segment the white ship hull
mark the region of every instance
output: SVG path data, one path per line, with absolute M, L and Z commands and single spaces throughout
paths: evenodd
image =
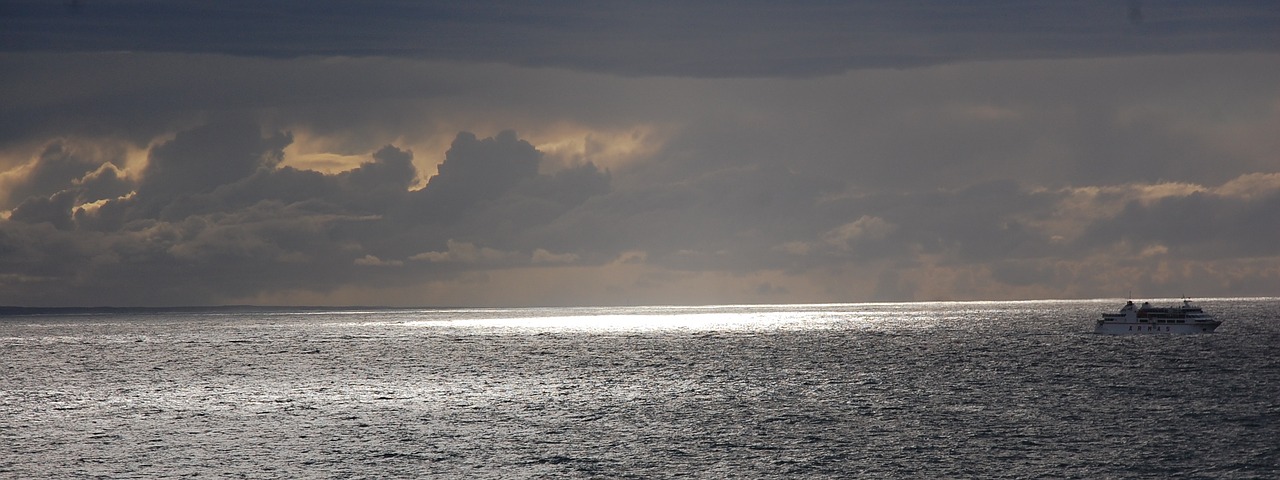
M 1134 334 L 1182 334 L 1211 333 L 1218 327 L 1219 323 L 1203 324 L 1165 324 L 1131 323 L 1099 322 L 1094 333 L 1119 335 Z
M 1147 303 L 1143 303 L 1140 308 L 1130 301 L 1117 313 L 1102 314 L 1102 319 L 1097 321 L 1095 333 L 1104 334 L 1183 334 L 1212 333 L 1222 322 L 1185 299 L 1180 307 L 1154 307 Z

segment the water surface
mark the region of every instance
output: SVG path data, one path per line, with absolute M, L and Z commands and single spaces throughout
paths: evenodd
M 11 316 L 0 321 L 0 476 L 147 478 L 189 475 L 250 478 L 443 476 L 481 478 L 588 477 L 900 478 L 905 477 L 1061 478 L 1144 477 L 1278 478 L 1280 470 L 1280 299 L 1221 299 L 1198 302 L 1227 321 L 1214 335 L 1104 336 L 1090 333 L 1097 314 L 1119 308 L 1120 301 L 1006 302 L 756 306 L 325 311 L 200 311 Z

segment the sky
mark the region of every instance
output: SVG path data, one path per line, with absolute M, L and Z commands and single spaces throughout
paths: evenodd
M 1086 1 L 644 2 L 32 1 L 0 1 L 0 305 L 49 306 L 301 305 L 514 306 L 854 302 L 1254 296 L 1280 296 L 1280 3 L 1269 1 Z

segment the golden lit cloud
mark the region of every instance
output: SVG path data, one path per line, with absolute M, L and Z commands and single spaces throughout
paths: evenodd
M 555 254 L 545 249 L 539 248 L 533 252 L 531 259 L 532 263 L 537 264 L 566 263 L 571 263 L 575 262 L 579 259 L 578 255 L 570 253 Z
M 670 134 L 670 130 L 647 125 L 639 125 L 627 128 L 615 129 L 590 128 L 585 126 L 563 122 L 544 130 L 531 130 L 526 136 L 546 157 L 544 168 L 558 168 L 591 162 L 603 169 L 613 169 L 647 157 L 660 150 Z
M 510 257 L 512 254 L 491 248 L 478 246 L 474 243 L 448 240 L 446 251 L 432 251 L 420 253 L 409 257 L 409 260 L 433 262 L 452 262 L 463 263 L 494 262 Z
M 1240 176 L 1225 183 L 1220 187 L 1213 189 L 1213 192 L 1225 196 L 1251 199 L 1280 192 L 1280 173 L 1253 173 Z
M 1280 173 L 1252 173 L 1239 176 L 1215 187 L 1209 187 L 1185 182 L 1167 182 L 1152 184 L 1132 184 L 1105 186 L 1072 187 L 1053 191 L 1042 189 L 1036 191 L 1060 196 L 1052 215 L 1048 217 L 1026 217 L 1023 221 L 1040 228 L 1052 237 L 1062 240 L 1068 240 L 1083 232 L 1083 227 L 1102 219 L 1116 217 L 1130 202 L 1147 207 L 1166 199 L 1184 197 L 1198 193 L 1247 200 L 1280 193 Z
M 369 154 L 377 149 L 376 141 L 370 142 L 371 139 L 354 140 L 348 135 L 318 135 L 303 127 L 295 126 L 286 129 L 292 136 L 292 142 L 284 148 L 284 157 L 280 165 L 303 170 L 312 170 L 327 174 L 333 174 L 353 169 L 370 160 Z
M 866 239 L 881 239 L 893 232 L 896 227 L 892 224 L 879 217 L 864 215 L 855 221 L 836 228 L 823 234 L 822 241 L 827 244 L 847 251 L 852 243 Z
M 403 266 L 403 261 L 397 260 L 385 260 L 373 255 L 364 255 L 366 256 L 354 260 L 354 264 L 360 266 L 387 267 L 398 267 Z

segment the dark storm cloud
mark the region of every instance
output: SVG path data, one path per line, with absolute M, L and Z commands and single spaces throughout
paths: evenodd
M 702 270 L 747 271 L 758 268 L 778 268 L 788 265 L 789 259 L 779 259 L 769 249 L 796 236 L 815 235 L 833 219 L 818 205 L 820 196 L 838 189 L 841 183 L 818 177 L 804 177 L 777 166 L 756 167 L 752 166 L 708 172 L 681 181 L 616 191 L 608 195 L 591 199 L 581 207 L 562 216 L 537 231 L 541 242 L 597 258 L 612 258 L 628 250 L 646 251 L 650 262 L 679 270 Z
M 1275 63 L 1270 56 L 1197 56 L 952 65 L 925 69 L 864 71 L 813 79 L 711 80 L 657 78 L 631 79 L 559 71 L 427 63 L 380 59 L 302 59 L 273 61 L 215 56 L 131 55 L 57 55 L 0 59 L 0 68 L 39 71 L 49 82 L 27 75 L 0 78 L 14 101 L 0 103 L 0 122 L 10 121 L 12 129 L 0 128 L 0 147 L 63 135 L 124 138 L 141 147 L 205 116 L 230 111 L 260 119 L 278 129 L 352 141 L 340 146 L 350 155 L 429 134 L 446 142 L 458 130 L 516 128 L 526 133 L 564 121 L 603 129 L 646 125 L 669 130 L 658 154 L 637 163 L 634 172 L 665 181 L 736 166 L 785 161 L 793 169 L 845 179 L 862 187 L 915 188 L 924 185 L 957 188 L 975 180 L 1017 178 L 1040 183 L 1089 184 L 1163 179 L 1220 182 L 1249 171 L 1268 171 L 1267 146 L 1233 138 L 1235 127 L 1267 121 L 1269 98 L 1277 92 Z M 106 79 L 81 73 L 82 62 L 109 73 Z
M 753 183 L 748 175 L 724 174 L 712 182 L 690 184 L 685 191 L 663 191 L 664 208 L 639 203 L 629 215 L 614 211 L 608 213 L 627 220 L 616 224 L 624 227 L 622 248 L 647 248 L 650 260 L 675 269 L 720 269 L 742 271 L 769 269 L 801 271 L 837 264 L 859 265 L 888 260 L 913 265 L 921 255 L 936 256 L 958 264 L 974 264 L 1008 258 L 1036 258 L 1054 253 L 1047 235 L 1024 223 L 1026 219 L 1045 215 L 1054 207 L 1055 195 L 1027 191 L 1008 181 L 981 184 L 953 191 L 886 193 L 835 200 L 824 200 L 836 185 L 825 179 L 800 177 L 782 170 L 762 175 Z M 613 197 L 615 203 L 635 200 Z
M 63 142 L 54 142 L 47 146 L 35 161 L 30 170 L 23 175 L 24 179 L 21 183 L 8 189 L 7 200 L 15 204 L 32 195 L 41 195 L 46 196 L 70 187 L 77 181 L 101 167 L 100 161 L 74 154 Z
M 1049 235 L 1025 222 L 1050 214 L 1059 198 L 1053 194 L 1029 191 L 1009 181 L 990 182 L 950 191 L 883 193 L 831 200 L 843 185 L 826 177 L 797 175 L 782 168 L 753 168 L 715 172 L 680 183 L 614 193 L 597 198 L 553 222 L 542 230 L 564 235 L 546 242 L 575 251 L 610 257 L 629 250 L 644 250 L 650 263 L 681 271 L 729 271 L 743 273 L 764 269 L 800 272 L 836 265 L 863 265 L 885 261 L 914 266 L 921 255 L 944 258 L 946 262 L 969 265 L 1009 258 L 1038 258 L 1062 252 L 1050 244 Z
M 53 141 L 43 149 L 25 172 L 15 175 L 19 179 L 11 179 L 0 184 L 4 189 L 0 193 L 0 206 L 17 205 L 31 196 L 46 197 L 66 189 L 74 189 L 79 195 L 71 197 L 79 204 L 124 195 L 132 188 L 127 181 L 119 177 L 120 168 L 124 163 L 123 152 L 80 151 L 63 141 Z
M 168 201 L 179 195 L 207 193 L 221 186 L 246 177 L 259 169 L 274 168 L 283 156 L 282 150 L 291 140 L 288 135 L 282 134 L 263 139 L 256 125 L 245 122 L 221 122 L 178 133 L 177 137 L 152 149 L 146 168 L 141 172 L 143 179 L 138 189 L 138 196 L 146 201 Z
M 6 182 L 8 204 L 13 206 L 13 218 L 20 221 L 33 222 L 47 221 L 59 228 L 70 228 L 70 215 L 74 206 L 117 197 L 128 193 L 133 187 L 132 183 L 120 176 L 118 165 L 123 160 L 115 155 L 109 155 L 107 160 L 75 152 L 62 141 L 55 141 L 46 147 L 25 172 Z
M 539 246 L 517 244 L 523 230 L 552 218 L 593 196 L 608 192 L 608 176 L 589 163 L 552 174 L 538 174 L 541 153 L 510 131 L 483 140 L 465 131 L 457 136 L 438 174 L 421 190 L 409 190 L 416 178 L 411 153 L 389 145 L 352 170 L 330 175 L 278 166 L 282 149 L 291 141 L 288 134 L 277 132 L 264 135 L 256 124 L 243 121 L 220 121 L 178 133 L 174 138 L 153 147 L 135 193 L 113 197 L 97 206 L 76 208 L 85 196 L 72 186 L 48 195 L 32 195 L 0 222 L 0 257 L 6 302 L 44 303 L 79 295 L 83 302 L 138 303 L 207 303 L 261 292 L 294 288 L 321 291 L 347 284 L 388 285 L 460 271 L 458 265 L 409 260 L 412 255 L 476 247 L 455 238 L 513 249 L 485 256 L 496 266 L 531 264 Z M 369 266 L 404 267 L 377 272 Z M 31 182 L 46 183 L 44 176 L 30 176 Z M 555 256 L 542 249 L 541 262 Z M 504 230 L 485 230 L 495 224 Z
M 473 241 L 489 247 L 528 252 L 550 245 L 566 249 L 568 245 L 553 242 L 563 236 L 547 233 L 546 226 L 593 197 L 606 194 L 611 190 L 609 175 L 590 162 L 542 175 L 538 171 L 543 154 L 511 131 L 504 131 L 491 138 L 480 139 L 468 132 L 459 133 L 451 144 L 437 175 L 431 177 L 424 188 L 409 193 L 404 205 L 393 213 L 392 220 L 421 226 L 436 233 L 428 244 L 447 248 L 446 240 Z M 405 244 L 390 246 L 386 253 L 399 257 L 412 256 L 427 251 L 420 244 L 417 251 L 405 251 Z
M 0 304 L 171 304 L 240 301 L 489 304 L 1034 298 L 1117 294 L 1132 277 L 1156 292 L 1213 278 L 1213 294 L 1254 294 L 1280 284 L 1276 156 L 1280 123 L 1280 15 L 1272 2 L 992 2 L 610 3 L 274 2 L 270 4 L 88 1 L 71 10 L 60 2 L 8 2 L 0 6 L 0 219 Z
M 1259 285 L 1272 285 L 1278 280 L 1262 259 L 1254 273 L 1242 273 L 1225 264 L 1240 258 L 1268 259 L 1280 255 L 1279 182 L 1270 176 L 1258 177 L 1255 192 L 1247 195 L 1231 185 L 1251 179 L 1245 178 L 1214 188 L 1171 185 L 1117 185 L 1083 203 L 1077 202 L 1078 191 L 1028 188 L 1011 181 L 986 182 L 955 190 L 877 193 L 829 199 L 830 184 L 775 170 L 754 183 L 746 175 L 722 172 L 725 185 L 736 185 L 740 192 L 730 193 L 706 178 L 647 192 L 618 192 L 594 201 L 561 221 L 575 221 L 565 231 L 592 231 L 594 239 L 618 251 L 645 249 L 648 262 L 677 271 L 730 271 L 744 274 L 754 271 L 812 272 L 835 268 L 881 273 L 881 286 L 870 298 L 893 300 L 917 298 L 914 285 L 891 270 L 951 270 L 986 276 L 997 285 L 1036 288 L 1040 295 L 1105 295 L 1123 291 L 1128 280 L 1156 291 L 1173 285 L 1194 285 L 1194 278 L 1154 279 L 1153 265 L 1186 265 L 1178 268 L 1209 269 L 1202 279 L 1259 276 Z M 1116 274 L 1115 268 L 1136 269 L 1132 279 Z M 1149 198 L 1143 190 L 1171 190 Z M 972 290 L 967 294 L 977 298 L 994 293 Z M 1196 263 L 1202 261 L 1227 261 L 1219 267 Z M 1249 292 L 1266 292 L 1265 287 L 1248 288 Z
M 320 130 L 347 129 L 361 122 L 393 122 L 405 119 L 404 101 L 481 88 L 491 80 L 452 71 L 448 66 L 382 58 L 328 58 L 310 57 L 289 61 L 221 55 L 141 54 L 122 52 L 56 54 L 38 53 L 0 54 L 0 70 L 16 74 L 0 76 L 0 89 L 6 94 L 0 108 L 0 144 L 27 139 L 71 134 L 121 137 L 144 146 L 155 137 L 207 121 L 210 116 L 228 116 L 270 108 L 285 108 L 306 116 Z
M 1214 260 L 1237 258 L 1266 257 L 1280 254 L 1280 191 L 1273 191 L 1255 198 L 1224 195 L 1199 191 L 1183 196 L 1171 196 L 1151 202 L 1129 201 L 1115 217 L 1091 226 L 1079 241 L 1082 250 L 1094 249 L 1101 245 L 1126 244 L 1133 255 L 1140 255 L 1144 249 L 1155 249 L 1183 258 Z
M 459 134 L 452 144 L 444 162 L 439 165 L 438 174 L 432 177 L 423 191 L 421 209 L 432 209 L 429 214 L 438 215 L 443 212 L 461 213 L 477 203 L 497 199 L 522 182 L 537 175 L 541 154 L 529 143 L 519 140 L 512 131 L 503 131 L 495 138 L 480 140 L 470 133 Z
M 72 227 L 72 210 L 75 205 L 76 195 L 72 192 L 62 191 L 47 197 L 36 196 L 30 197 L 12 211 L 11 219 L 15 221 L 34 224 L 41 223 L 48 223 L 59 229 L 68 229 Z
M 1132 2 L 916 2 L 907 7 L 896 1 L 852 2 L 542 2 L 376 2 L 294 1 L 257 4 L 184 1 L 90 1 L 70 10 L 60 2 L 32 1 L 7 2 L 0 16 L 0 46 L 4 51 L 129 51 L 215 53 L 285 57 L 309 55 L 374 55 L 559 67 L 626 74 L 659 75 L 784 75 L 832 72 L 861 67 L 915 66 L 949 61 L 1227 51 L 1274 51 L 1280 43 L 1280 9 L 1273 1 L 1243 1 L 1203 3 L 1166 1 Z
M 264 132 L 252 122 L 217 122 L 182 132 L 152 148 L 150 159 L 161 166 L 145 170 L 133 193 L 73 211 L 82 195 L 74 186 L 46 195 L 33 195 L 0 223 L 0 260 L 6 303 L 59 304 L 72 297 L 89 304 L 205 304 L 292 290 L 326 292 L 352 285 L 386 288 L 485 271 L 564 263 L 603 266 L 614 262 L 641 263 L 667 270 L 645 275 L 656 285 L 705 271 L 747 275 L 763 270 L 798 275 L 835 269 L 864 271 L 878 279 L 870 299 L 915 299 L 927 286 L 930 268 L 961 276 L 948 295 L 990 295 L 978 285 L 984 274 L 999 285 L 1041 293 L 1048 284 L 1073 285 L 1096 281 L 1083 265 L 1063 261 L 1118 255 L 1115 265 L 1134 266 L 1159 258 L 1207 259 L 1278 256 L 1280 176 L 1250 175 L 1221 186 L 1161 185 L 1107 188 L 1103 193 L 1028 188 L 1011 181 L 985 182 L 954 190 L 842 194 L 843 182 L 777 167 L 750 167 L 715 171 L 676 183 L 611 189 L 609 175 L 588 163 L 550 173 L 537 172 L 543 154 L 512 131 L 484 139 L 465 132 L 456 136 L 437 174 L 421 189 L 413 190 L 412 153 L 390 145 L 376 150 L 357 168 L 332 175 L 278 166 L 280 151 L 291 138 L 283 132 Z M 196 160 L 227 168 L 210 179 L 168 175 L 164 167 Z M 795 287 L 764 279 L 749 282 L 750 293 L 791 295 Z M 1150 275 L 1137 280 L 1155 290 L 1186 281 Z M 148 182 L 163 180 L 186 185 L 185 190 L 148 188 Z M 1058 231 L 1083 232 L 1073 238 L 1057 238 Z

